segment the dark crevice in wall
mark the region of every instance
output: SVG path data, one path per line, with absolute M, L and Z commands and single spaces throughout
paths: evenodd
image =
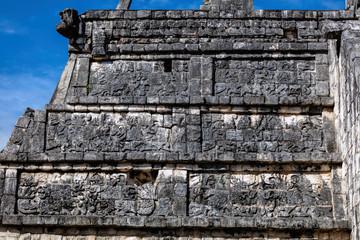
M 212 61 L 212 69 L 213 67 L 212 72 L 212 96 L 215 96 L 215 86 L 216 80 L 215 82 L 216 76 L 215 78 L 216 74 L 216 69 L 215 65 L 216 63 L 216 59 L 213 58 Z
M 298 37 L 298 32 L 296 28 L 292 28 L 294 29 L 284 29 L 284 38 L 289 39 L 287 40 L 295 41 Z
M 167 72 L 172 72 L 172 61 L 171 59 L 167 59 L 165 60 L 164 61 L 164 71 Z
M 333 39 L 337 40 L 336 44 L 336 48 L 337 56 L 339 57 L 340 55 L 342 35 L 342 32 L 340 31 L 336 31 L 338 32 L 331 32 L 327 34 L 327 38 L 329 39 Z

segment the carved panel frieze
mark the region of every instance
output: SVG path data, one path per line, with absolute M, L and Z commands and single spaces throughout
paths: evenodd
M 192 125 L 185 126 L 186 119 L 184 114 L 180 116 L 169 114 L 164 114 L 134 113 L 104 113 L 100 114 L 94 113 L 76 113 L 72 114 L 68 113 L 50 113 L 47 129 L 47 151 L 83 152 L 85 151 L 106 152 L 127 152 L 131 151 L 144 152 L 168 152 L 175 148 L 178 151 L 186 151 L 187 140 L 192 141 L 193 138 L 200 139 L 200 132 L 192 129 Z M 186 134 L 187 130 L 190 134 L 187 138 Z
M 291 153 L 300 152 L 325 152 L 323 140 L 323 121 L 321 116 L 295 115 L 290 116 L 284 115 L 247 115 L 225 114 L 204 114 L 202 117 L 202 148 L 204 152 L 287 152 Z
M 173 60 L 168 62 L 160 61 L 123 61 L 101 62 L 91 62 L 90 73 L 89 96 L 93 96 L 104 97 L 108 96 L 123 97 L 145 97 L 177 97 L 175 96 L 189 97 L 189 87 L 188 83 L 189 67 L 188 61 Z
M 334 218 L 334 203 L 337 209 L 343 209 L 342 203 L 333 200 L 331 177 L 331 173 L 253 173 L 197 173 L 180 170 L 161 170 L 149 172 L 105 173 L 88 172 L 76 173 L 21 173 L 19 184 L 17 192 L 17 208 L 20 215 L 120 216 L 179 216 L 202 217 L 240 217 L 285 218 Z
M 220 60 L 215 62 L 216 69 L 215 74 L 215 82 L 214 87 L 216 96 L 233 96 L 237 97 L 252 96 L 275 96 L 280 97 L 284 96 L 299 97 L 315 96 L 315 76 L 316 78 L 315 64 L 315 60 L 227 60 Z
M 147 216 L 151 215 L 164 216 L 170 216 L 174 215 L 181 216 L 186 214 L 186 206 L 182 203 L 186 203 L 187 193 L 187 175 L 186 171 L 163 170 L 158 172 L 157 176 L 148 172 L 136 174 L 132 174 L 131 179 L 127 173 L 115 173 L 111 174 L 101 173 L 21 173 L 18 195 L 17 207 L 20 214 L 61 215 L 104 216 L 118 215 L 119 216 Z
M 207 216 L 216 217 L 281 217 L 285 218 L 296 217 L 318 217 L 333 218 L 333 213 L 331 187 L 329 183 L 330 179 L 329 175 L 298 174 L 212 174 L 203 173 L 199 174 L 191 174 L 189 178 L 189 215 L 193 217 L 203 217 Z
M 277 115 L 273 114 L 263 115 L 226 114 L 206 113 L 199 115 L 193 115 L 189 113 L 172 113 L 166 114 L 129 112 L 124 113 L 50 113 L 46 132 L 47 136 L 46 147 L 47 151 L 54 152 L 150 152 L 166 153 L 170 152 L 181 153 L 195 153 L 202 152 L 211 153 L 274 152 L 298 153 L 303 152 L 327 152 L 326 145 L 325 132 L 332 129 L 323 129 L 323 118 L 318 115 Z

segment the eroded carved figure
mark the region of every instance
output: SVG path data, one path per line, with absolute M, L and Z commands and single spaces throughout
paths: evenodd
M 134 181 L 128 179 L 128 175 L 124 173 L 115 173 L 111 174 L 101 173 L 22 173 L 20 184 L 18 191 L 18 199 L 17 203 L 20 214 L 61 215 L 104 216 L 118 215 L 121 216 L 148 216 L 153 214 L 160 215 L 172 215 L 179 214 L 176 205 L 181 198 L 181 202 L 186 202 L 187 192 L 186 184 L 181 191 L 177 185 L 187 181 L 187 176 L 179 171 L 166 171 L 168 179 L 160 179 L 164 172 L 159 170 L 159 177 L 156 182 L 150 182 L 139 185 L 129 183 Z M 175 191 L 175 195 L 166 195 L 167 206 L 163 206 L 164 193 L 171 193 Z M 183 176 L 180 179 L 175 176 Z M 187 214 L 184 211 L 182 215 Z
M 314 218 L 318 217 L 333 218 L 331 189 L 328 183 L 329 179 L 329 175 L 312 175 L 290 174 L 260 174 L 256 175 L 244 174 L 190 174 L 189 197 L 189 215 L 195 217 L 224 217 L 228 216 L 235 217 L 255 217 L 276 218 L 281 217 L 285 218 L 296 217 L 310 217 Z

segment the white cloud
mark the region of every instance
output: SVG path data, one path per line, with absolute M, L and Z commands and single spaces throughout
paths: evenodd
M 14 22 L 9 20 L 0 20 L 0 33 L 3 33 L 11 35 L 16 34 L 22 34 L 26 32 L 26 28 L 25 28 L 22 26 L 20 26 Z
M 14 28 L 9 25 L 11 24 L 7 21 L 1 21 L 0 24 L 0 32 L 8 34 L 15 34 L 16 32 Z

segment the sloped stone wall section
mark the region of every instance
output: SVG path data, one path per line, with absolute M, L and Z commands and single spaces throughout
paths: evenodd
M 339 58 L 334 60 L 339 61 L 343 67 L 335 68 L 332 74 L 339 77 L 336 83 L 337 95 L 336 94 L 337 100 L 336 110 L 337 118 L 336 125 L 339 129 L 338 140 L 340 147 L 340 151 L 342 159 L 346 159 L 343 166 L 344 170 L 344 177 L 346 180 L 348 192 L 347 193 L 347 206 L 348 214 L 352 216 L 351 221 L 353 232 L 352 230 L 353 239 L 358 239 L 360 236 L 360 231 L 358 226 L 359 222 L 358 213 L 359 215 L 359 200 L 358 196 L 359 192 L 359 184 L 358 180 L 359 176 L 359 122 L 359 69 L 358 65 L 359 61 L 359 44 L 357 40 L 360 32 L 352 30 L 343 32 L 344 39 L 342 41 L 343 47 Z
M 358 239 L 358 167 L 357 88 L 358 22 L 355 2 L 347 1 L 348 10 L 328 11 L 297 11 L 253 10 L 253 1 L 206 0 L 200 10 L 128 10 L 132 1 L 122 0 L 116 10 L 92 10 L 78 16 L 77 10 L 67 9 L 61 14 L 61 23 L 56 27 L 60 34 L 69 38 L 69 61 L 50 102 L 43 111 L 27 109 L 17 123 L 6 147 L 0 154 L 0 238 L 25 239 L 94 239 L 151 238 L 286 239 Z

